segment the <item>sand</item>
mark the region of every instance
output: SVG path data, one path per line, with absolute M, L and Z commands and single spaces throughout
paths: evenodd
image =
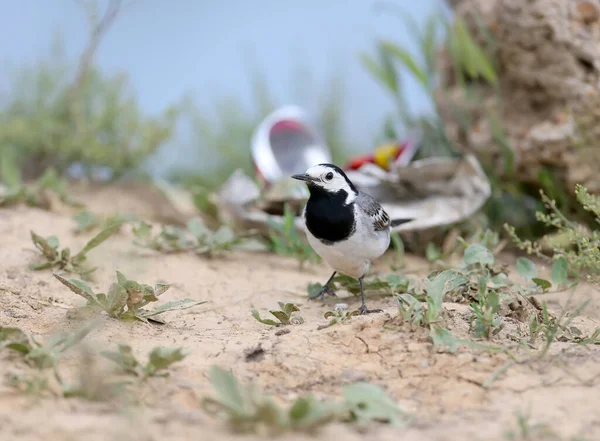
M 565 342 L 554 343 L 546 360 L 514 365 L 486 388 L 482 384 L 509 360 L 505 354 L 462 347 L 453 354 L 431 344 L 424 330 L 413 330 L 399 322 L 394 298 L 370 297 L 368 307 L 384 309 L 385 313 L 356 317 L 346 324 L 317 329 L 328 322 L 322 316 L 333 305 L 306 301 L 306 284 L 325 281 L 331 272 L 325 265 L 309 265 L 302 271 L 295 260 L 266 253 L 234 252 L 211 259 L 185 254 L 164 255 L 132 246 L 132 233 L 126 228 L 90 254 L 91 263 L 99 267 L 90 286 L 96 291 L 106 291 L 118 270 L 143 283 L 171 282 L 174 286 L 161 297 L 161 302 L 189 297 L 208 302 L 188 310 L 166 313 L 164 326 L 125 322 L 105 317 L 80 346 L 67 351 L 59 366 L 74 382 L 80 373 L 112 375 L 113 366 L 92 352 L 116 348 L 117 343 L 128 343 L 142 361 L 154 346 L 183 347 L 190 355 L 172 367 L 167 378 L 151 378 L 135 389 L 137 404 L 29 394 L 12 387 L 7 380 L 9 375 L 32 372 L 17 355 L 0 350 L 0 440 L 218 440 L 241 439 L 222 422 L 202 412 L 199 399 L 213 393 L 206 374 L 212 364 L 231 370 L 241 381 L 253 382 L 284 403 L 308 391 L 320 397 L 338 397 L 344 385 L 366 380 L 382 386 L 415 420 L 408 428 L 374 424 L 365 434 L 348 425 L 332 424 L 313 434 L 287 433 L 280 439 L 409 440 L 504 440 L 506 431 L 517 428 L 517 414 L 531 414 L 531 424 L 546 424 L 562 439 L 600 439 L 600 345 L 580 346 Z M 77 250 L 94 233 L 76 234 L 68 211 L 49 212 L 33 208 L 21 207 L 0 210 L 0 325 L 18 327 L 44 341 L 55 332 L 76 330 L 81 324 L 68 310 L 85 303 L 52 277 L 51 271 L 31 271 L 26 266 L 39 257 L 29 238 L 30 229 L 44 236 L 55 234 L 66 244 Z M 277 306 L 277 300 L 299 304 L 304 323 L 287 327 L 289 333 L 277 335 L 280 328 L 267 327 L 251 318 L 250 310 L 255 307 L 262 313 Z M 600 325 L 600 303 L 594 290 L 582 284 L 577 290 L 576 300 L 592 297 L 592 302 L 576 324 L 587 333 Z M 445 304 L 454 336 L 469 338 L 466 305 Z M 113 191 L 92 209 L 128 206 Z M 407 266 L 426 274 L 426 261 L 409 257 Z M 393 256 L 384 256 L 373 271 L 387 274 Z M 567 294 L 552 294 L 549 305 L 557 311 Z M 353 308 L 360 300 L 339 294 Z M 492 344 L 508 344 L 501 335 Z M 514 263 L 514 255 L 501 257 Z M 260 354 L 248 357 L 258 346 Z M 254 434 L 243 439 L 263 439 Z

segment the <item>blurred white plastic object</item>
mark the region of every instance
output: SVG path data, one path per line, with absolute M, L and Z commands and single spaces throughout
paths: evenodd
M 266 117 L 256 129 L 252 137 L 251 146 L 252 155 L 257 174 L 268 184 L 280 179 L 297 173 L 301 173 L 317 163 L 331 163 L 331 154 L 325 141 L 309 121 L 304 111 L 296 106 L 286 106 L 276 110 Z

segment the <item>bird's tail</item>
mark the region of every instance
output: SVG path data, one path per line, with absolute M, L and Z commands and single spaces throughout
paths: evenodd
M 405 218 L 403 219 L 392 219 L 391 222 L 391 227 L 395 227 L 405 223 L 410 222 L 414 220 L 413 218 Z

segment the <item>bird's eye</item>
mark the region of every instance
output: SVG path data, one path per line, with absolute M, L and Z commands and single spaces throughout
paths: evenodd
M 334 176 L 332 172 L 330 172 L 326 174 L 325 178 L 328 180 L 329 180 L 333 179 L 333 175 Z

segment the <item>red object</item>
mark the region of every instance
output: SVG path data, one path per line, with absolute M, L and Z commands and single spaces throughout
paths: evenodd
M 407 150 L 412 157 L 411 150 L 406 148 L 410 146 L 409 142 L 398 143 L 394 142 L 387 142 L 376 147 L 371 154 L 367 154 L 355 157 L 350 160 L 346 166 L 347 169 L 356 170 L 358 169 L 367 163 L 373 163 L 386 170 L 388 170 L 390 164 L 398 160 L 398 158 Z
M 372 154 L 368 154 L 356 157 L 355 157 L 350 160 L 346 166 L 347 169 L 356 170 L 363 166 L 364 164 L 369 163 L 374 163 L 374 158 Z

